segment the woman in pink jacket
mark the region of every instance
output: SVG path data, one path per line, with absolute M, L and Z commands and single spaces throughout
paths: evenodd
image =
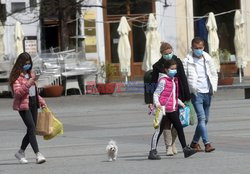
M 186 142 L 184 133 L 183 128 L 180 121 L 178 111 L 178 105 L 185 107 L 184 103 L 178 98 L 178 80 L 175 76 L 177 72 L 176 68 L 177 68 L 176 62 L 175 61 L 171 59 L 164 62 L 164 67 L 165 73 L 159 73 L 158 84 L 156 89 L 153 95 L 153 100 L 155 107 L 165 110 L 165 114 L 162 118 L 161 122 L 160 123 L 160 128 L 156 129 L 151 141 L 151 149 L 149 153 L 148 159 L 153 160 L 157 160 L 161 159 L 156 150 L 159 138 L 166 127 L 167 125 L 167 117 L 173 125 L 174 127 L 177 131 L 179 140 L 183 149 L 184 155 L 185 159 L 186 158 L 197 152 L 185 144 L 187 143 Z
M 14 96 L 13 109 L 18 111 L 23 121 L 27 128 L 27 132 L 22 141 L 20 149 L 15 155 L 19 162 L 23 164 L 28 163 L 27 159 L 25 157 L 25 150 L 30 143 L 33 150 L 36 155 L 36 163 L 39 164 L 44 163 L 46 160 L 44 156 L 39 152 L 39 150 L 36 138 L 36 125 L 38 109 L 40 107 L 45 107 L 46 104 L 43 98 L 39 96 L 35 82 L 36 80 L 36 76 L 32 69 L 32 61 L 31 57 L 28 53 L 24 52 L 19 55 L 14 65 L 10 74 L 9 81 Z

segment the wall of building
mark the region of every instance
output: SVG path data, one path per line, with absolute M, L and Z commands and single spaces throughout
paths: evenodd
M 14 38 L 15 24 L 17 21 L 21 22 L 24 35 L 25 36 L 37 36 L 38 39 L 40 39 L 39 25 L 39 21 L 37 21 L 39 13 L 35 10 L 31 11 L 31 9 L 26 9 L 26 12 L 22 13 L 16 13 L 11 16 L 7 17 L 7 21 L 6 19 L 4 30 L 5 29 L 4 39 L 5 47 L 5 54 L 11 57 L 15 57 L 15 54 L 13 50 L 15 50 L 15 46 L 14 48 L 15 43 Z M 14 2 L 25 2 L 27 8 L 29 5 L 29 0 L 7 0 L 9 1 L 5 1 L 6 5 L 6 9 L 8 13 L 11 13 L 11 3 Z M 39 50 L 40 47 L 38 43 L 38 45 L 38 52 L 40 49 Z
M 156 17 L 158 24 L 158 30 L 160 33 L 162 40 L 163 41 L 168 42 L 172 45 L 174 50 L 176 50 L 177 46 L 177 38 L 176 19 L 176 0 L 168 0 L 167 3 L 171 6 L 165 7 L 164 6 L 164 1 L 156 1 L 155 6 L 156 4 Z
M 187 11 L 188 13 L 186 6 L 187 8 L 186 0 L 184 3 L 183 0 L 176 0 L 176 24 L 177 42 L 176 55 L 181 58 L 184 58 L 186 55 L 190 47 L 188 46 L 190 45 L 188 37 L 188 26 L 189 24 L 187 18 Z
M 86 53 L 86 56 L 87 60 L 92 60 L 98 63 L 101 62 L 105 62 L 105 51 L 104 32 L 104 28 L 103 21 L 104 23 L 103 14 L 103 8 L 99 7 L 93 7 L 89 8 L 82 8 L 83 17 L 85 12 L 86 13 L 89 9 L 90 10 L 95 13 L 96 23 L 96 43 L 97 51 L 93 53 Z M 91 5 L 102 6 L 102 0 L 90 0 L 85 2 L 85 5 Z M 82 25 L 83 30 L 84 28 L 84 21 L 83 19 L 81 26 Z M 82 34 L 85 35 L 84 31 Z

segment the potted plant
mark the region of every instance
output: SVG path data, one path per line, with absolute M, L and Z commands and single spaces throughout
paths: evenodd
M 221 50 L 220 48 L 219 53 L 220 62 L 224 63 L 225 62 L 230 62 L 230 57 L 231 53 L 226 49 Z
M 113 64 L 107 63 L 106 64 L 102 64 L 100 68 L 100 75 L 104 80 L 105 78 L 105 83 L 97 83 L 97 88 L 99 93 L 102 94 L 113 94 L 115 90 L 116 85 L 115 83 L 111 83 L 110 81 L 111 77 L 117 73 L 117 69 L 116 68 Z
M 222 51 L 220 48 L 219 53 L 220 62 L 221 62 L 218 82 L 218 85 L 232 85 L 234 80 L 233 75 L 234 72 L 237 71 L 235 64 L 230 62 L 230 58 L 231 54 L 227 49 L 223 49 Z M 236 70 L 234 69 L 236 68 Z

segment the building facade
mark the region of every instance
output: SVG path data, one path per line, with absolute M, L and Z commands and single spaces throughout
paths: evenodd
M 250 58 L 250 10 L 250 2 L 246 0 L 216 0 L 212 1 L 208 0 L 159 0 L 155 1 L 141 0 L 126 0 L 122 1 L 116 0 L 90 0 L 84 1 L 80 16 L 76 16 L 76 20 L 79 20 L 79 30 L 72 34 L 85 36 L 82 49 L 86 52 L 86 59 L 94 61 L 99 64 L 104 63 L 110 63 L 114 65 L 119 69 L 119 60 L 117 52 L 117 48 L 119 36 L 117 30 L 121 16 L 127 16 L 131 30 L 129 34 L 129 39 L 131 46 L 131 80 L 142 79 L 144 74 L 141 68 L 144 55 L 146 38 L 145 37 L 146 25 L 149 13 L 154 13 L 158 23 L 158 30 L 161 36 L 161 40 L 168 42 L 172 45 L 175 53 L 179 58 L 184 58 L 191 47 L 191 41 L 194 36 L 200 35 L 200 25 L 196 22 L 201 20 L 197 17 L 205 15 L 212 10 L 215 14 L 236 9 L 241 9 L 245 19 L 246 37 L 246 42 L 247 57 Z M 31 7 L 7 17 L 4 28 L 6 32 L 4 33 L 5 53 L 7 55 L 14 56 L 13 52 L 14 38 L 13 40 L 14 25 L 16 21 L 21 21 L 25 39 L 36 40 L 36 47 L 38 52 L 48 47 L 42 47 L 44 40 L 41 34 L 45 30 L 38 19 L 39 15 L 39 6 L 36 8 L 37 0 L 1 0 L 1 4 L 5 3 L 8 14 L 24 7 Z M 233 20 L 234 12 L 216 17 L 220 42 L 220 48 L 229 50 L 231 54 L 235 54 L 233 39 L 234 33 Z M 49 34 L 50 40 L 55 39 L 55 44 L 59 36 L 58 34 Z M 244 69 L 245 76 L 250 76 L 250 65 Z M 51 33 L 57 26 L 53 22 L 54 28 L 50 27 L 46 28 L 47 33 Z M 113 79 L 118 81 L 122 76 L 118 72 Z M 71 24 L 76 25 L 77 23 Z
M 177 24 L 176 29 L 177 27 L 177 54 L 181 57 L 185 57 L 186 53 L 190 50 L 191 45 L 191 41 L 193 37 L 199 35 L 198 32 L 196 22 L 200 18 L 193 18 L 196 17 L 202 16 L 211 11 L 217 14 L 228 11 L 233 11 L 236 9 L 240 9 L 242 13 L 245 22 L 246 44 L 246 55 L 248 60 L 250 61 L 250 16 L 250 2 L 246 0 L 216 0 L 212 1 L 206 0 L 176 0 L 176 14 Z M 217 26 L 218 24 L 218 32 L 220 43 L 220 49 L 227 49 L 231 54 L 235 55 L 235 50 L 233 41 L 234 33 L 234 28 L 233 24 L 234 16 L 234 11 L 220 16 L 216 16 Z M 245 76 L 250 76 L 250 63 L 244 70 Z
M 144 74 L 141 68 L 144 56 L 146 39 L 145 36 L 146 26 L 149 13 L 154 13 L 158 22 L 158 30 L 160 33 L 162 41 L 165 41 L 171 43 L 175 51 L 177 47 L 176 39 L 177 41 L 176 14 L 176 8 L 174 4 L 174 0 L 168 1 L 168 4 L 162 1 L 133 1 L 127 0 L 123 1 L 111 0 L 93 0 L 88 2 L 93 5 L 95 4 L 99 7 L 87 8 L 82 8 L 83 22 L 83 32 L 82 34 L 86 36 L 85 42 L 86 54 L 87 59 L 93 59 L 101 63 L 111 63 L 119 70 L 119 60 L 117 50 L 119 35 L 117 31 L 121 16 L 125 16 L 128 20 L 131 30 L 129 33 L 129 39 L 131 47 L 131 80 L 141 80 Z M 122 79 L 120 73 L 117 73 L 113 79 L 118 80 Z M 90 22 L 95 19 L 95 24 Z M 95 37 L 92 33 L 96 33 Z
M 3 40 L 5 47 L 4 52 L 7 57 L 12 58 L 16 57 L 15 48 L 15 26 L 16 22 L 20 22 L 21 24 L 21 29 L 23 34 L 24 46 L 25 51 L 29 52 L 32 54 L 39 51 L 40 49 L 40 40 L 39 42 L 40 36 L 39 14 L 39 10 L 37 6 L 37 1 L 35 0 L 1 0 L 1 4 L 5 4 L 7 14 L 6 15 L 6 20 L 4 23 L 4 33 Z
M 206 23 L 206 17 L 204 17 L 209 12 L 214 12 L 215 14 L 219 14 L 223 12 L 232 11 L 231 13 L 227 13 L 216 17 L 218 28 L 218 33 L 220 41 L 220 50 L 228 50 L 230 54 L 235 55 L 235 51 L 233 39 L 234 37 L 234 25 L 233 27 L 234 13 L 234 9 L 240 9 L 244 16 L 246 32 L 247 58 L 250 58 L 250 32 L 250 14 L 249 10 L 250 4 L 247 0 L 217 0 L 213 1 L 205 0 L 170 0 L 166 1 L 162 0 L 156 1 L 134 1 L 133 3 L 129 0 L 124 1 L 110 0 L 94 0 L 90 3 L 95 3 L 102 6 L 102 8 L 98 7 L 95 11 L 96 15 L 96 40 L 91 42 L 97 44 L 97 53 L 95 57 L 100 62 L 107 62 L 119 67 L 119 61 L 117 51 L 117 47 L 119 36 L 117 32 L 119 21 L 122 16 L 126 16 L 129 21 L 131 31 L 129 35 L 129 39 L 131 46 L 132 55 L 131 60 L 131 79 L 142 79 L 144 73 L 141 69 L 141 65 L 144 55 L 145 36 L 144 32 L 146 29 L 147 18 L 149 13 L 154 13 L 158 23 L 158 30 L 160 33 L 162 41 L 169 42 L 173 47 L 174 51 L 179 58 L 184 58 L 191 49 L 191 41 L 195 35 L 202 37 L 201 32 L 200 22 Z M 245 76 L 250 76 L 250 64 L 244 71 Z M 120 79 L 121 77 L 118 73 L 116 79 Z M 91 41 L 87 41 L 86 44 L 90 44 Z M 235 65 L 234 61 L 229 63 Z M 138 7 L 142 6 L 145 8 L 139 8 Z M 208 50 L 207 44 L 205 49 Z M 89 10 L 85 9 L 85 13 Z M 204 38 L 206 40 L 205 35 Z

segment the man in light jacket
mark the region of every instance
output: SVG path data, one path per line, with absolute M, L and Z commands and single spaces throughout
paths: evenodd
M 209 54 L 204 51 L 204 41 L 200 38 L 197 37 L 192 40 L 192 50 L 183 61 L 184 68 L 187 78 L 191 95 L 191 99 L 195 109 L 197 116 L 198 121 L 194 136 L 190 147 L 194 148 L 198 152 L 203 152 L 199 144 L 199 140 L 201 136 L 205 147 L 205 152 L 211 152 L 215 150 L 215 149 L 211 144 L 208 137 L 207 125 L 209 116 L 209 111 L 212 97 L 213 93 L 217 91 L 218 76 L 215 68 L 213 60 Z

